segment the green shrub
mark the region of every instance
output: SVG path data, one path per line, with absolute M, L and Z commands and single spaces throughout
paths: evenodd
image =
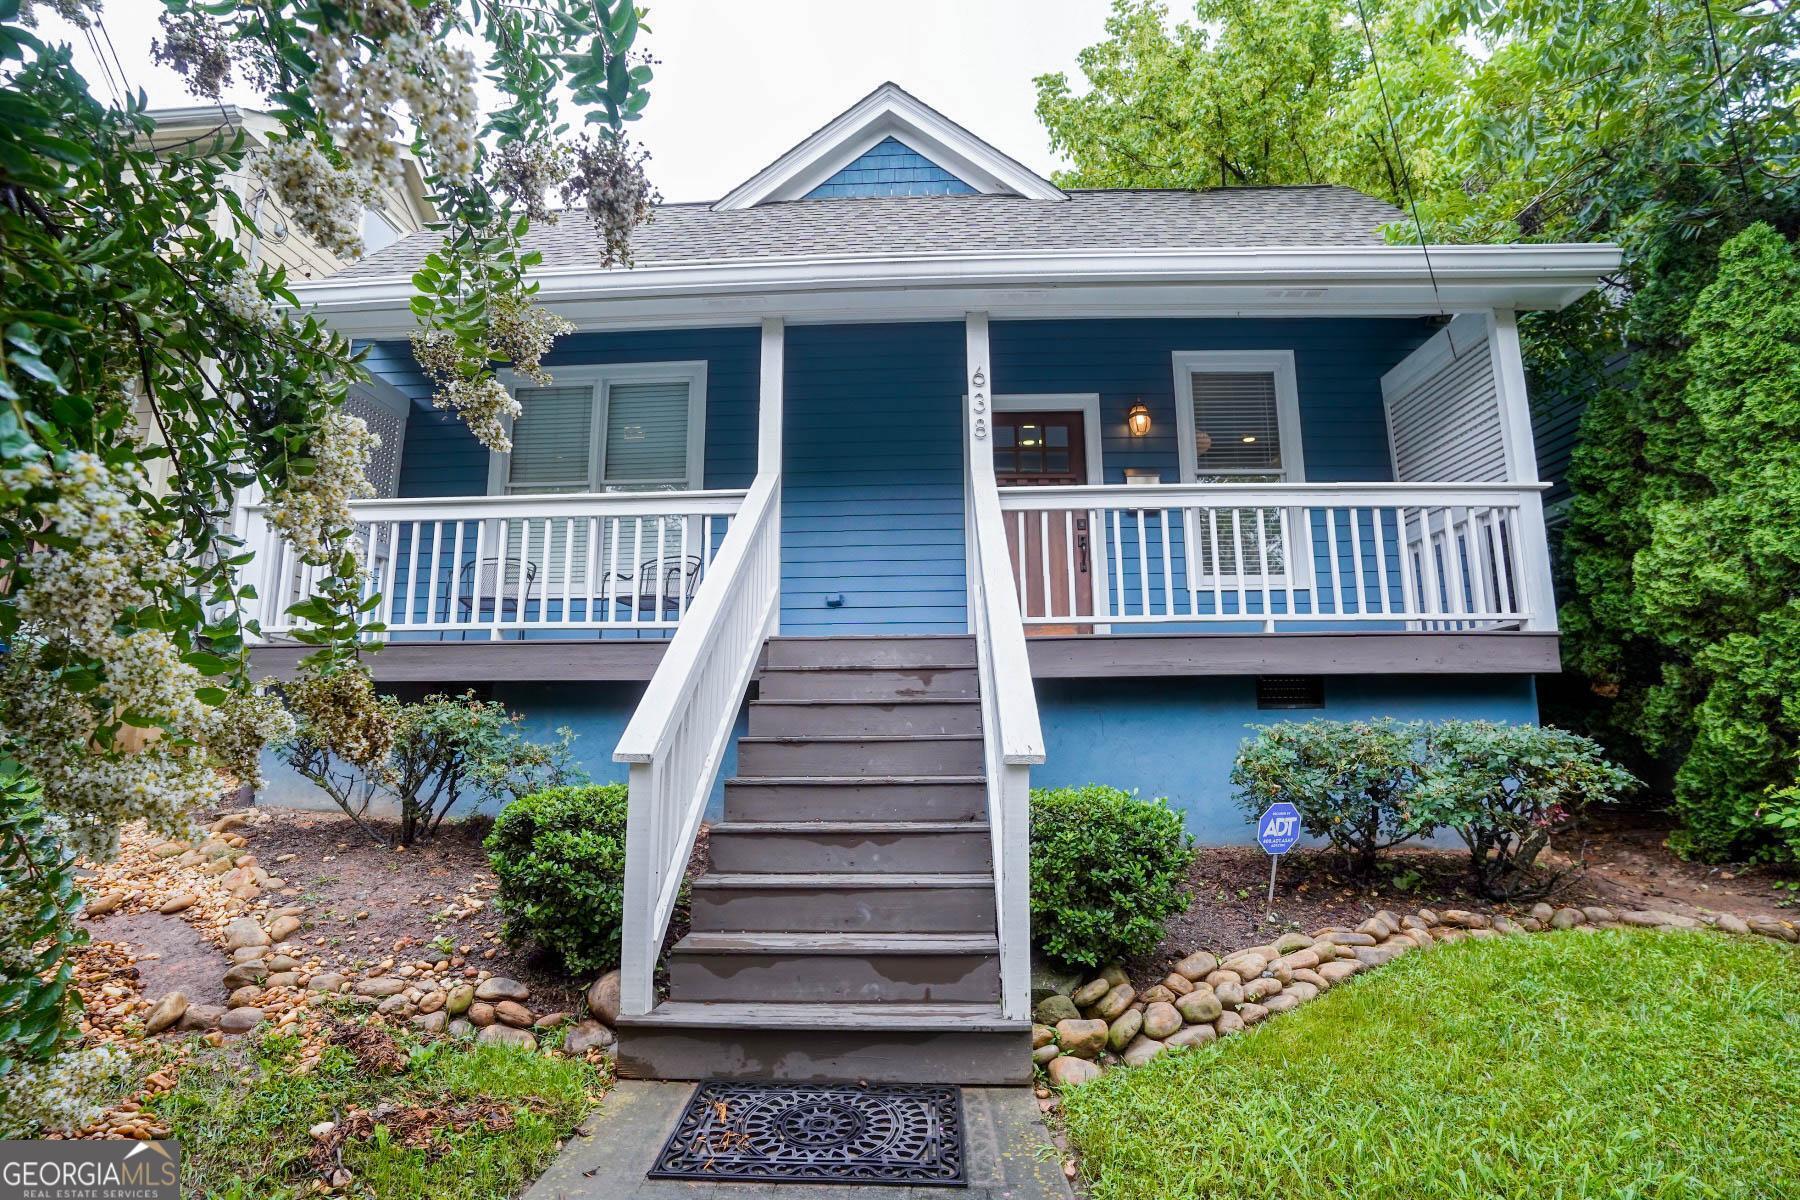
M 532 943 L 555 956 L 573 974 L 586 974 L 618 966 L 622 931 L 628 790 L 624 783 L 552 788 L 524 796 L 503 809 L 484 844 L 500 885 L 498 899 L 505 921 L 505 936 L 511 944 Z
M 1411 812 L 1411 796 L 1422 775 L 1423 726 L 1384 719 L 1372 721 L 1313 720 L 1257 727 L 1256 736 L 1243 742 L 1231 774 L 1242 810 L 1252 821 L 1271 803 L 1286 801 L 1298 808 L 1305 834 L 1326 840 L 1349 859 L 1353 868 L 1363 879 L 1374 875 L 1377 853 L 1420 832 Z
M 1547 889 L 1548 881 L 1534 881 L 1532 866 L 1553 835 L 1569 826 L 1589 804 L 1610 803 L 1638 784 L 1633 776 L 1606 760 L 1599 744 L 1588 738 L 1557 728 L 1459 720 L 1437 723 L 1431 731 L 1428 770 L 1413 796 L 1413 819 L 1418 830 L 1453 827 L 1469 848 L 1471 872 L 1481 893 L 1498 900 Z
M 1053 958 L 1070 964 L 1091 967 L 1153 950 L 1160 940 L 1166 919 L 1186 909 L 1188 900 L 1181 886 L 1190 860 L 1191 839 L 1185 834 L 1181 817 L 1161 799 L 1150 801 L 1112 787 L 1090 785 L 1078 788 L 1034 789 L 1031 794 L 1031 910 L 1034 942 Z

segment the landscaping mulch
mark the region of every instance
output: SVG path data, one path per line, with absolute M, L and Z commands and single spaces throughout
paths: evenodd
M 503 918 L 492 901 L 497 885 L 481 843 L 491 824 L 482 818 L 444 824 L 430 841 L 407 849 L 375 841 L 342 814 L 258 806 L 275 818 L 257 826 L 258 858 L 281 873 L 296 899 L 309 906 L 313 928 L 308 940 L 322 936 L 339 957 L 370 963 L 425 945 L 442 934 L 473 964 L 527 984 L 538 1008 L 576 1012 L 583 980 L 572 980 L 528 949 L 509 948 L 502 939 Z M 373 829 L 391 840 L 393 828 L 372 820 Z
M 1287 929 L 1313 930 L 1330 925 L 1354 926 L 1381 909 L 1404 910 L 1417 907 L 1493 909 L 1497 906 L 1469 890 L 1463 849 L 1397 849 L 1384 854 L 1380 876 L 1368 885 L 1354 880 L 1342 861 L 1326 850 L 1298 850 L 1280 859 L 1273 911 L 1266 903 L 1270 858 L 1254 846 L 1198 847 L 1187 877 L 1190 909 L 1171 920 L 1156 952 L 1125 965 L 1133 976 L 1158 974 L 1193 950 L 1229 948 L 1264 941 Z M 1620 812 L 1592 818 L 1563 838 L 1543 857 L 1548 871 L 1562 874 L 1547 899 L 1556 905 L 1595 905 L 1626 910 L 1652 908 L 1688 917 L 1713 912 L 1794 919 L 1793 893 L 1777 888 L 1784 877 L 1766 868 L 1683 862 L 1665 846 L 1673 825 L 1656 813 Z M 1538 896 L 1498 908 L 1524 911 Z

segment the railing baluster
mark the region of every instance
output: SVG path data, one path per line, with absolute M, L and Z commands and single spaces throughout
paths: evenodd
M 1210 506 L 1205 509 L 1208 528 L 1210 535 L 1211 574 L 1213 602 L 1213 617 L 1217 619 L 1223 617 L 1223 579 L 1224 575 L 1216 508 Z
M 1337 509 L 1328 507 L 1321 510 L 1325 522 L 1327 537 L 1327 555 L 1331 579 L 1331 610 L 1334 615 L 1342 615 L 1344 611 L 1340 558 L 1338 548 Z
M 1372 524 L 1380 611 L 1385 616 L 1391 613 L 1383 514 L 1384 510 L 1378 506 L 1370 509 Z
M 1176 614 L 1174 602 L 1174 591 L 1170 537 L 1170 510 L 1164 509 L 1158 512 L 1161 538 L 1161 554 L 1163 573 L 1164 618 L 1173 618 Z
M 1300 549 L 1291 536 L 1290 509 L 1283 507 L 1277 509 L 1280 543 L 1283 555 L 1282 572 L 1285 617 L 1292 622 L 1297 616 L 1295 598 L 1296 554 Z M 1310 555 L 1310 546 L 1305 546 L 1305 551 Z M 1310 521 L 1302 523 L 1310 526 Z
M 1486 615 L 1492 612 L 1494 606 L 1489 602 L 1486 567 L 1486 555 L 1479 536 L 1478 519 L 1474 507 L 1464 509 L 1463 528 L 1463 539 L 1467 549 L 1468 560 L 1467 569 L 1470 577 L 1471 603 L 1475 612 L 1483 615 L 1483 619 L 1477 624 L 1486 625 L 1493 624 Z
M 1124 561 L 1124 543 L 1121 530 L 1121 510 L 1114 507 L 1111 511 L 1112 537 L 1112 545 L 1115 552 L 1110 561 L 1115 580 L 1116 598 L 1113 615 L 1121 620 L 1126 614 L 1125 595 L 1126 565 Z
M 1075 511 L 1066 508 L 1063 512 L 1064 522 L 1063 536 L 1065 567 L 1065 585 L 1068 596 L 1068 615 L 1073 618 L 1079 615 L 1079 605 L 1076 592 L 1077 580 L 1075 552 Z
M 1048 510 L 1040 510 L 1038 514 L 1039 536 L 1038 556 L 1039 560 L 1044 612 L 1045 617 L 1052 618 L 1056 617 L 1050 564 L 1049 527 L 1049 517 Z
M 1147 547 L 1145 528 L 1145 510 L 1137 507 L 1134 511 L 1136 530 L 1138 579 L 1141 609 L 1139 614 L 1147 619 L 1152 614 L 1150 586 L 1151 570 Z
M 1356 615 L 1361 616 L 1366 615 L 1367 605 L 1367 586 L 1364 571 L 1364 560 L 1357 514 L 1360 510 L 1354 506 L 1348 509 L 1349 518 Z
M 1248 619 L 1245 565 L 1243 561 L 1243 539 L 1241 509 L 1234 507 L 1231 511 L 1231 519 L 1233 539 L 1233 555 L 1234 577 L 1236 582 L 1237 616 L 1241 619 Z

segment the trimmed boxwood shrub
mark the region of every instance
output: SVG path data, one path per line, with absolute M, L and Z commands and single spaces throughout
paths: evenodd
M 1090 785 L 1076 788 L 1034 789 L 1031 794 L 1030 872 L 1033 940 L 1049 956 L 1067 964 L 1091 967 L 1152 951 L 1161 939 L 1166 920 L 1187 908 L 1188 900 L 1182 886 L 1191 857 L 1191 840 L 1185 833 L 1181 817 L 1163 799 L 1149 800 L 1109 786 Z
M 498 902 L 505 919 L 504 936 L 513 945 L 533 944 L 557 958 L 569 973 L 581 975 L 618 966 L 622 932 L 628 787 L 614 784 L 552 788 L 527 795 L 504 808 L 484 844 L 499 882 Z

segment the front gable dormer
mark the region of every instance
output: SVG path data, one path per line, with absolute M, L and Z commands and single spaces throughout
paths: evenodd
M 746 209 L 768 202 L 852 197 L 974 194 L 1009 195 L 1048 200 L 1066 198 L 1057 187 L 892 83 L 887 82 L 714 204 L 714 210 Z

